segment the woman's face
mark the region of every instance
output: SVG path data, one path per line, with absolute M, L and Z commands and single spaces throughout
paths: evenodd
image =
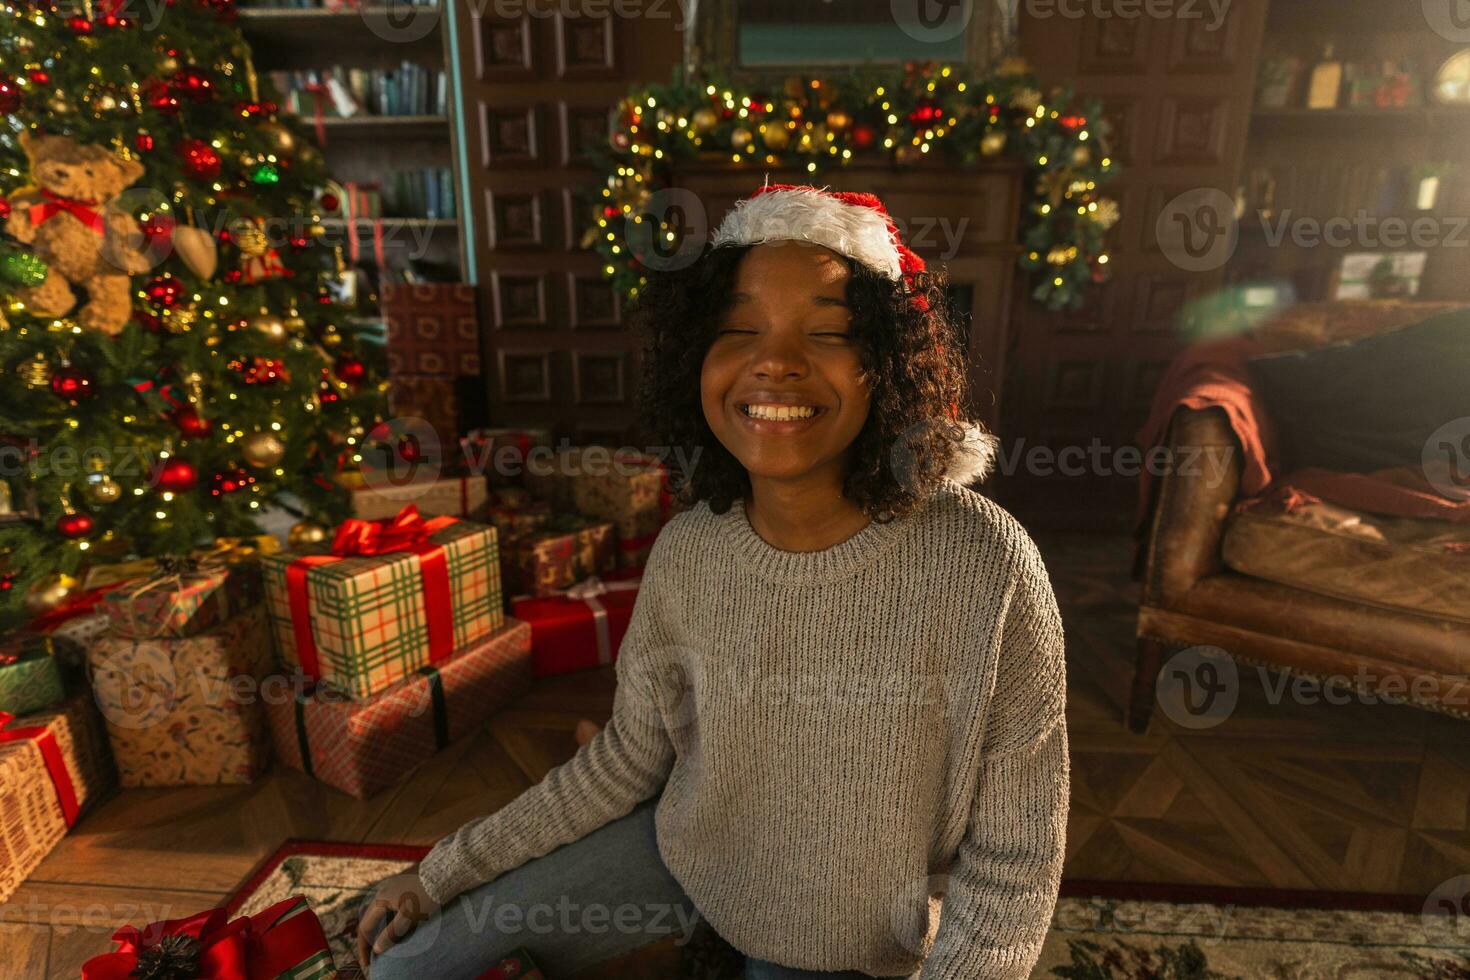
M 703 410 L 712 432 L 753 477 L 793 481 L 830 469 L 841 479 L 847 451 L 866 422 L 871 395 L 863 375 L 859 351 L 851 335 L 852 316 L 845 299 L 849 273 L 845 260 L 824 247 L 794 241 L 755 245 L 741 261 L 731 300 L 716 326 L 716 335 L 702 365 L 701 390 Z

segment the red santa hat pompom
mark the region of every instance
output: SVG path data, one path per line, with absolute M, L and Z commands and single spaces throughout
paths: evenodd
M 711 246 L 750 245 L 776 241 L 803 241 L 826 247 L 893 281 L 902 281 L 914 307 L 922 311 L 930 309 L 926 296 L 915 288 L 914 275 L 926 269 L 925 261 L 904 244 L 894 222 L 880 198 L 870 193 L 833 191 L 808 185 L 774 184 L 768 182 L 737 203 L 724 217 L 712 237 Z M 977 424 L 958 419 L 958 406 L 950 406 L 949 416 L 961 426 L 962 435 L 945 476 L 959 483 L 971 483 L 984 479 L 992 469 L 998 440 Z

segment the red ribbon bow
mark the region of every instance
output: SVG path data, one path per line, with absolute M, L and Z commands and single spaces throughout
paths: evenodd
M 101 215 L 95 208 L 98 202 L 68 198 L 43 189 L 41 193 L 47 202 L 32 206 L 29 210 L 30 219 L 32 226 L 37 226 L 63 212 L 71 214 L 100 236 L 105 234 L 105 222 Z
M 187 918 L 155 922 L 140 930 L 132 926 L 121 926 L 112 937 L 119 949 L 88 960 L 82 967 L 82 980 L 129 980 L 142 953 L 170 936 L 192 936 L 201 943 L 195 976 L 199 980 L 272 980 L 327 948 L 319 921 L 303 905 L 304 899 L 297 897 L 280 902 L 255 915 L 229 921 L 226 908 L 217 908 Z
M 419 555 L 430 663 L 439 663 L 453 652 L 454 626 L 447 558 L 442 547 L 431 540 L 433 534 L 456 522 L 456 518 L 447 515 L 425 520 L 414 504 L 408 504 L 394 517 L 376 521 L 349 519 L 343 522 L 335 535 L 330 555 L 308 555 L 296 559 L 287 567 L 287 590 L 298 661 L 304 674 L 312 680 L 321 680 L 320 660 L 313 632 L 307 581 L 309 570 L 351 557 L 376 556 L 401 552 L 411 552 Z
M 18 741 L 34 741 L 39 749 L 49 776 L 56 790 L 58 802 L 66 824 L 69 828 L 75 824 L 79 811 L 79 807 L 74 785 L 54 733 L 45 725 L 8 729 L 15 716 L 11 714 L 0 710 L 0 744 Z

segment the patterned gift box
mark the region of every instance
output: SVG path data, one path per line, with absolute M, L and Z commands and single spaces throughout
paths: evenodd
M 500 486 L 521 484 L 532 463 L 544 455 L 549 455 L 552 438 L 550 430 L 537 428 L 484 428 L 471 431 L 461 442 L 464 454 L 474 472 L 486 473 L 492 485 Z
M 399 419 L 422 418 L 434 431 L 441 447 L 453 447 L 465 425 L 466 406 L 463 402 L 459 384 L 454 377 L 441 375 L 407 374 L 391 372 L 388 395 L 390 412 Z
M 233 980 L 247 977 L 277 980 L 331 980 L 339 976 L 322 926 L 305 897 L 294 896 L 250 916 L 231 921 L 228 907 L 220 907 L 185 918 L 155 922 L 141 928 L 125 924 L 112 935 L 118 949 L 87 960 L 82 969 L 84 980 L 126 980 L 131 977 L 204 976 Z M 189 937 L 201 963 L 178 970 L 151 968 L 144 961 L 143 951 L 176 946 L 170 937 Z
M 617 565 L 616 539 L 610 522 L 591 521 L 575 515 L 556 515 L 532 532 L 514 538 L 507 550 L 512 555 L 514 591 L 541 596 L 564 590 L 586 578 L 611 572 Z
M 57 642 L 44 634 L 16 633 L 0 639 L 0 712 L 15 715 L 29 714 L 58 704 L 66 697 L 60 661 L 55 657 Z
M 486 520 L 496 527 L 499 537 L 503 541 L 538 529 L 552 518 L 554 512 L 550 504 L 543 501 L 531 501 L 522 505 L 509 506 L 491 504 L 485 511 Z
M 130 638 L 184 638 L 202 633 L 227 620 L 236 613 L 259 603 L 261 593 L 259 570 L 251 564 L 228 565 L 199 562 L 195 559 L 159 559 L 150 575 L 109 592 L 99 602 L 98 609 L 108 616 L 115 634 Z
M 496 529 L 446 516 L 424 521 L 411 506 L 388 522 L 347 521 L 339 530 L 330 555 L 272 555 L 263 561 L 268 607 L 281 660 L 312 678 L 339 688 L 354 698 L 367 698 L 500 628 L 504 615 Z
M 0 714 L 0 902 L 5 901 L 55 846 L 87 805 L 99 798 L 114 783 L 114 771 L 96 705 L 89 691 L 77 694 L 55 709 L 10 720 Z
M 509 618 L 501 629 L 434 667 L 422 668 L 416 675 L 366 700 L 352 701 L 330 688 L 299 686 L 292 701 L 273 700 L 266 708 L 278 757 L 286 764 L 361 799 L 397 783 L 407 772 L 452 741 L 477 728 L 491 713 L 527 692 L 532 682 L 530 626 Z
M 208 631 L 185 638 L 130 638 L 112 634 L 99 639 L 88 651 L 88 669 L 96 701 L 101 708 L 122 784 L 127 787 L 250 783 L 268 763 L 269 747 L 259 688 L 274 666 L 263 609 L 259 604 Z
M 488 502 L 490 507 L 499 507 L 516 508 L 530 506 L 534 501 L 529 491 L 523 487 L 503 486 L 491 490 L 488 495 Z
M 612 522 L 618 536 L 618 565 L 623 569 L 635 569 L 643 567 L 659 531 L 670 515 L 670 497 L 667 486 L 667 471 L 655 457 L 627 452 L 615 452 L 606 465 L 597 465 L 584 453 L 580 473 L 573 483 L 573 500 L 577 511 L 588 516 Z
M 511 602 L 512 615 L 530 624 L 535 675 L 540 677 L 594 668 L 614 662 L 631 619 L 640 580 L 630 579 L 607 582 L 594 578 L 581 583 L 563 593 L 542 597 L 518 597 Z
M 351 503 L 354 516 L 363 520 L 379 520 L 392 517 L 412 502 L 423 515 L 467 517 L 485 505 L 488 498 L 488 489 L 484 475 L 448 476 L 430 481 L 416 481 L 397 486 L 367 487 L 351 492 Z

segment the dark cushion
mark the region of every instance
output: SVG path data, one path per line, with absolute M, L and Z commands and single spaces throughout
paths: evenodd
M 1287 471 L 1312 466 L 1340 472 L 1365 472 L 1406 465 L 1421 465 L 1427 439 L 1441 426 L 1458 419 L 1470 419 L 1470 308 L 1445 313 L 1401 330 L 1313 350 L 1270 355 L 1252 359 L 1249 366 L 1256 391 L 1260 394 L 1280 440 L 1281 463 Z

